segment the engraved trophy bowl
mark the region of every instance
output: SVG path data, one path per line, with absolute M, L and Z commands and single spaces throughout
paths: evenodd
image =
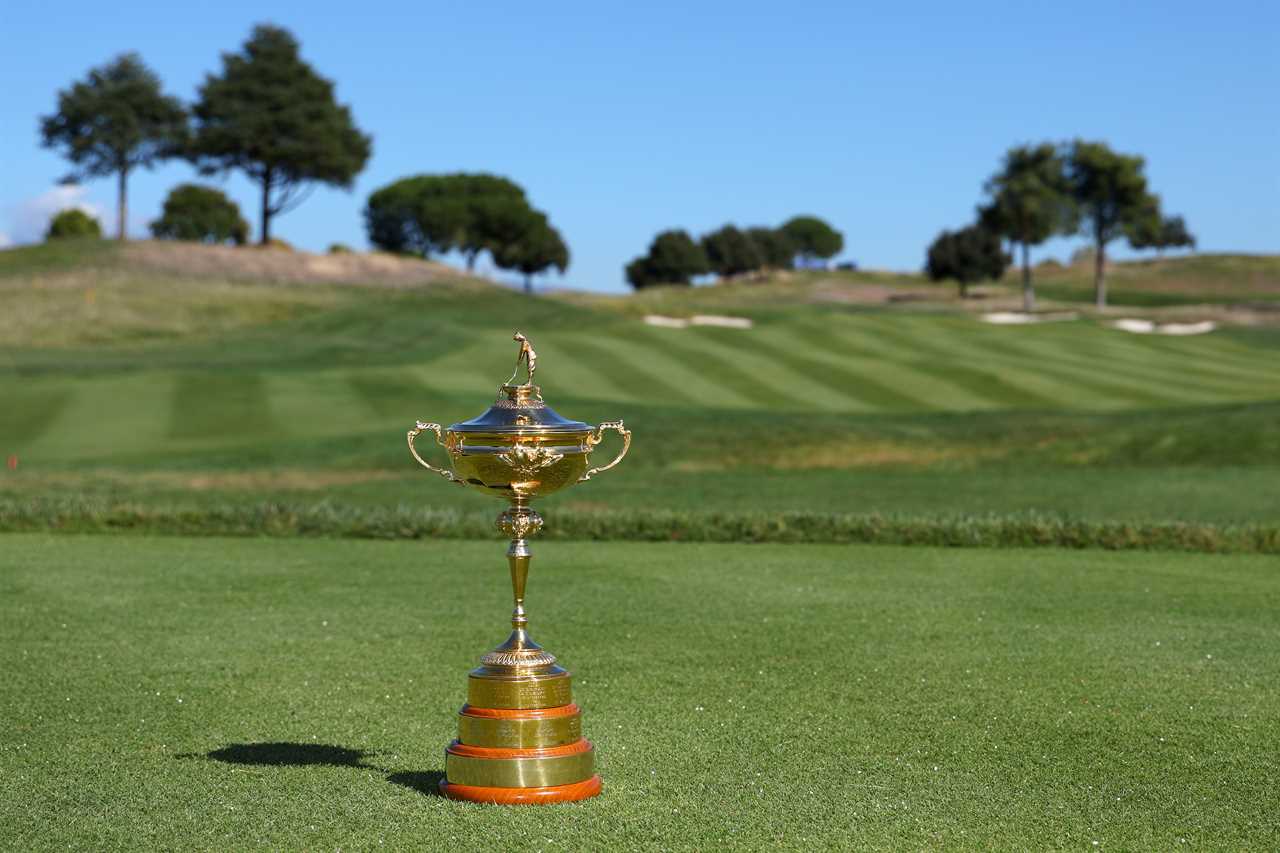
M 496 401 L 480 416 L 442 428 L 439 424 L 419 421 L 408 433 L 409 451 L 419 464 L 449 481 L 507 500 L 511 505 L 498 516 L 497 526 L 511 541 L 507 552 L 514 602 L 509 639 L 481 658 L 481 665 L 468 675 L 468 703 L 459 711 L 459 736 L 446 750 L 446 778 L 439 783 L 442 793 L 453 799 L 506 804 L 563 802 L 595 796 L 601 789 L 600 777 L 594 774 L 594 748 L 581 734 L 580 708 L 571 701 L 570 673 L 557 665 L 555 657 L 529 638 L 524 602 L 530 555 L 526 538 L 537 533 L 544 521 L 529 505 L 531 500 L 588 480 L 618 464 L 629 450 L 631 435 L 620 420 L 593 425 L 563 418 L 545 403 L 533 380 L 538 358 L 528 339 L 517 331 L 514 338 L 520 345 L 513 376 L 500 387 Z M 424 431 L 431 431 L 449 459 L 449 468 L 435 466 L 420 455 L 415 442 Z M 609 429 L 619 432 L 622 448 L 608 464 L 590 467 L 590 457 Z M 515 384 L 522 365 L 527 371 L 526 382 Z

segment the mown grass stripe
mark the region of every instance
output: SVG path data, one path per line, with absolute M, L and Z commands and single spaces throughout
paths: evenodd
M 1188 397 L 1203 401 L 1247 398 L 1255 384 L 1237 374 L 1204 370 L 1192 353 L 1175 360 L 1152 358 L 1150 353 L 1133 347 L 1126 341 L 1117 341 L 1104 333 L 1067 336 L 1060 334 L 1044 334 L 1037 339 L 1038 345 L 1060 362 L 1096 369 L 1104 365 L 1132 378 L 1164 387 L 1185 389 L 1191 392 Z
M 486 334 L 478 334 L 474 342 L 415 366 L 411 373 L 431 392 L 475 392 L 482 389 L 494 389 L 508 378 L 516 350 L 512 344 L 510 360 L 499 360 L 495 358 L 495 340 L 499 341 L 503 338 L 496 333 L 492 337 Z
M 756 329 L 749 331 L 708 328 L 698 330 L 697 336 L 714 343 L 730 353 L 735 362 L 742 362 L 749 367 L 753 364 L 759 365 L 756 374 L 760 381 L 773 385 L 785 387 L 792 396 L 801 398 L 804 409 L 837 412 L 863 411 L 867 408 L 848 387 L 848 375 L 817 359 L 806 356 L 795 346 L 774 346 L 762 338 Z
M 365 399 L 352 387 L 348 370 L 322 369 L 311 371 L 264 372 L 265 391 L 273 419 L 281 429 L 291 435 L 328 435 L 366 430 L 384 422 L 366 407 Z
M 763 408 L 811 409 L 816 407 L 804 395 L 778 376 L 776 368 L 772 369 L 758 358 L 748 357 L 744 352 L 697 334 L 697 329 L 662 330 L 665 348 L 695 370 L 709 376 L 754 404 Z M 799 383 L 802 377 L 793 377 Z M 787 378 L 793 378 L 788 371 Z
M 171 373 L 139 372 L 126 374 L 99 375 L 91 379 L 67 381 L 63 387 L 69 392 L 69 398 L 43 432 L 30 443 L 28 452 L 56 458 L 61 462 L 81 460 L 100 465 L 119 455 L 162 452 L 166 439 L 174 378 Z
M 1233 341 L 1205 339 L 1211 336 L 1196 337 L 1194 341 L 1197 351 L 1194 359 L 1202 369 L 1219 371 L 1234 376 L 1248 377 L 1259 383 L 1273 387 L 1280 383 L 1280 359 L 1276 359 L 1265 350 L 1253 350 L 1245 348 Z M 1130 335 L 1133 346 L 1164 357 L 1180 355 L 1178 348 L 1192 343 L 1184 339 L 1153 335 Z
M 751 400 L 725 385 L 716 374 L 709 374 L 698 364 L 690 362 L 670 350 L 671 330 L 650 327 L 633 323 L 629 323 L 610 330 L 609 337 L 619 341 L 625 341 L 636 358 L 640 358 L 668 381 L 680 388 L 700 405 L 718 408 L 750 408 L 754 405 Z
M 901 328 L 885 331 L 889 336 L 896 336 L 900 349 L 913 340 L 917 346 L 933 355 L 933 359 L 916 359 L 906 362 L 919 371 L 928 372 L 944 381 L 948 381 L 989 402 L 990 407 L 1042 408 L 1057 406 L 1059 385 L 1045 383 L 1042 377 L 1020 371 L 1009 371 L 1006 365 L 997 363 L 993 368 L 989 359 L 981 358 L 974 350 L 975 341 L 968 337 L 958 337 L 947 333 L 944 318 L 929 318 L 931 325 L 928 329 L 905 331 Z M 921 325 L 913 318 L 900 318 L 907 327 Z
M 953 365 L 965 366 L 975 364 L 987 365 L 1001 380 L 1026 392 L 1050 398 L 1053 405 L 1092 405 L 1112 406 L 1125 403 L 1133 399 L 1127 394 L 1117 393 L 1117 389 L 1108 384 L 1083 381 L 1075 374 L 1039 364 L 1029 370 L 1026 357 L 1004 357 L 983 345 L 979 345 L 970 338 L 943 334 L 941 318 L 928 318 L 929 329 L 914 329 L 910 318 L 901 318 L 897 325 L 877 330 L 882 337 L 896 342 L 900 348 L 916 347 L 918 365 L 929 364 L 941 368 L 941 376 L 947 376 L 946 369 Z M 1003 401 L 1005 406 L 1012 407 L 1009 401 Z M 925 360 L 919 356 L 932 356 Z M 1091 390 L 1093 394 L 1081 394 Z
M 620 399 L 658 401 L 680 404 L 691 404 L 699 402 L 694 395 L 671 380 L 664 371 L 654 368 L 652 362 L 645 358 L 646 349 L 630 346 L 602 344 L 598 338 L 575 336 L 570 340 L 566 337 L 556 337 L 547 350 L 561 353 L 561 360 L 574 363 L 579 370 L 589 370 L 594 374 L 601 392 L 593 395 L 602 399 Z M 586 392 L 581 386 L 572 386 L 573 395 L 586 396 Z
M 832 318 L 833 322 L 819 324 L 809 321 L 802 327 L 813 341 L 823 341 L 832 354 L 844 358 L 854 368 L 872 373 L 874 380 L 894 393 L 917 401 L 916 410 L 973 410 L 993 407 L 989 401 L 962 389 L 948 379 L 936 377 L 934 370 L 920 370 L 919 349 L 906 349 L 861 327 Z
M 536 342 L 538 357 L 538 370 L 536 381 L 542 389 L 545 398 L 554 401 L 570 396 L 603 401 L 634 401 L 636 397 L 635 389 L 619 379 L 618 370 L 625 374 L 626 368 L 619 367 L 612 360 L 602 365 L 592 361 L 595 349 L 579 347 L 576 340 L 562 333 L 558 335 L 542 335 Z M 650 371 L 646 374 L 664 387 L 671 384 L 658 372 Z
M 348 373 L 346 380 L 353 394 L 362 401 L 367 410 L 380 418 L 398 418 L 405 420 L 428 395 L 426 386 L 419 377 L 406 371 L 371 370 Z
M 1048 377 L 1057 379 L 1051 398 L 1058 404 L 1063 400 L 1063 393 L 1091 389 L 1106 398 L 1124 401 L 1144 401 L 1163 405 L 1184 399 L 1153 392 L 1150 381 L 1113 372 L 1103 379 L 1098 374 L 1105 368 L 1096 361 L 1058 358 L 1047 341 L 1016 336 L 1020 330 L 970 326 L 965 320 L 940 322 L 933 330 L 932 340 L 944 344 L 966 361 L 991 363 L 1007 376 L 1019 376 L 1025 381 L 1032 382 Z
M 1027 336 L 1009 337 L 1004 344 L 1017 351 L 1026 352 L 1028 357 L 1046 357 L 1058 364 L 1088 372 L 1097 372 L 1142 388 L 1155 389 L 1169 398 L 1188 403 L 1199 402 L 1213 402 L 1250 397 L 1247 383 L 1239 383 L 1237 378 L 1207 378 L 1202 374 L 1191 371 L 1189 361 L 1160 362 L 1134 352 L 1124 343 L 1104 340 L 1095 335 L 1083 335 L 1074 343 L 1057 336 L 1029 340 Z
M 753 336 L 752 345 L 796 370 L 829 381 L 831 388 L 842 396 L 852 406 L 863 411 L 917 411 L 931 407 L 927 400 L 901 392 L 881 378 L 886 372 L 883 365 L 860 363 L 853 359 L 841 359 L 832 349 L 828 341 L 800 333 L 792 326 L 769 325 L 759 328 Z
M 185 372 L 177 375 L 171 402 L 168 432 L 170 438 L 178 440 L 222 440 L 242 437 L 258 439 L 282 435 L 283 431 L 273 416 L 265 379 L 262 374 L 253 372 L 235 372 L 209 373 Z
M 961 328 L 959 335 L 955 334 L 956 327 L 949 328 L 940 321 L 934 329 L 931 341 L 942 341 L 956 356 L 971 362 L 975 360 L 998 364 L 1005 375 L 1024 376 L 1038 374 L 1059 380 L 1062 384 L 1055 396 L 1060 405 L 1064 403 L 1082 405 L 1092 402 L 1108 406 L 1142 403 L 1154 405 L 1168 405 L 1186 402 L 1186 397 L 1152 391 L 1149 382 L 1099 376 L 1099 366 L 1078 366 L 1058 363 L 1046 352 L 1033 345 L 1021 347 L 994 333 L 1002 330 L 981 330 L 983 339 L 980 343 L 974 339 L 977 332 Z
M 55 387 L 37 388 L 7 387 L 2 393 L 4 404 L 0 408 L 0 454 L 6 455 L 17 452 L 44 435 L 67 405 L 72 395 L 68 389 Z

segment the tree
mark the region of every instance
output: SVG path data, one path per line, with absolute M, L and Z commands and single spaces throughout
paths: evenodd
M 984 227 L 1021 246 L 1022 266 L 1023 306 L 1025 311 L 1034 311 L 1035 303 L 1029 256 L 1030 247 L 1042 243 L 1055 233 L 1074 230 L 1073 213 L 1064 160 L 1057 146 L 1048 143 L 1038 145 L 1014 147 L 1005 154 L 1001 167 L 983 186 L 989 201 L 980 209 L 979 216 Z
M 711 270 L 723 278 L 761 269 L 764 264 L 764 259 L 758 247 L 745 233 L 734 226 L 727 224 L 721 228 L 702 237 L 701 244 L 708 260 Z
M 544 213 L 532 211 L 533 216 L 529 220 L 526 228 L 522 234 L 499 247 L 493 253 L 495 263 L 501 268 L 519 270 L 524 276 L 524 285 L 526 293 L 532 293 L 532 276 L 554 266 L 563 275 L 569 264 L 569 251 L 560 234 L 549 222 Z
M 502 247 L 510 238 L 511 224 L 533 212 L 521 187 L 508 179 L 490 174 L 457 173 L 441 175 L 418 175 L 401 179 L 377 190 L 369 197 L 364 212 L 367 232 L 371 243 L 387 251 L 420 254 L 424 256 L 456 250 L 464 253 L 468 270 L 473 269 L 477 256 L 483 251 Z M 516 235 L 524 232 L 517 226 Z
M 828 259 L 840 252 L 843 247 L 843 235 L 819 217 L 807 215 L 795 216 L 779 228 L 790 238 L 798 255 L 808 263 L 812 263 L 815 259 Z
M 222 75 L 207 75 L 194 106 L 195 132 L 189 155 L 205 175 L 239 169 L 261 187 L 261 244 L 270 243 L 270 218 L 298 206 L 317 182 L 349 189 L 371 154 L 371 139 L 355 126 L 349 108 L 335 102 L 333 82 L 321 77 L 299 57 L 297 40 L 285 29 L 269 25 L 258 25 L 239 54 L 224 53 Z
M 248 237 L 249 226 L 240 213 L 238 206 L 222 192 L 215 188 L 186 183 L 173 188 L 165 199 L 161 217 L 151 223 L 150 228 L 155 238 L 213 243 L 233 242 L 238 245 L 244 244 Z
M 52 218 L 45 236 L 46 240 L 81 238 L 101 238 L 101 229 L 97 220 L 81 209 L 67 209 L 61 211 Z
M 1100 309 L 1106 307 L 1105 258 L 1106 245 L 1115 239 L 1140 229 L 1158 210 L 1158 201 L 1148 190 L 1142 157 L 1114 153 L 1105 143 L 1077 140 L 1071 145 L 1067 162 L 1068 187 L 1078 209 L 1081 232 L 1092 238 L 1095 253 L 1094 264 L 1095 305 Z
M 624 266 L 624 275 L 627 282 L 636 290 L 664 283 L 658 275 L 649 267 L 649 257 L 645 255 L 634 258 Z
M 967 298 L 969 285 L 978 281 L 999 279 L 1003 275 L 1010 258 L 1003 250 L 999 235 L 979 225 L 972 225 L 955 231 L 942 231 L 928 249 L 926 271 L 930 279 L 936 281 L 952 279 L 958 283 L 961 298 Z
M 180 100 L 163 94 L 158 76 L 148 69 L 136 53 L 127 53 L 101 67 L 89 70 L 87 78 L 58 93 L 57 112 L 39 120 L 43 147 L 58 149 L 75 168 L 64 180 L 70 182 L 116 174 L 118 183 L 118 240 L 127 239 L 127 185 L 130 172 L 137 168 L 151 168 L 157 161 L 178 155 L 187 137 L 187 114 Z
M 792 269 L 797 252 L 796 245 L 788 234 L 781 229 L 758 226 L 746 229 L 746 235 L 756 247 L 762 258 L 764 266 L 773 269 Z
M 686 231 L 677 229 L 660 232 L 652 241 L 646 255 L 636 258 L 625 267 L 626 280 L 637 290 L 655 284 L 666 284 L 689 285 L 694 276 L 706 274 L 711 271 L 705 251 Z
M 1126 233 L 1131 246 L 1136 249 L 1144 249 L 1151 248 L 1160 253 L 1167 249 L 1188 248 L 1195 249 L 1196 239 L 1186 226 L 1185 221 L 1182 216 L 1161 217 L 1157 208 L 1155 217 L 1148 217 Z

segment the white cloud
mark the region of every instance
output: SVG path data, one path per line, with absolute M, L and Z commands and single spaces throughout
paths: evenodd
M 7 248 L 13 244 L 12 240 L 6 232 L 0 232 L 0 249 Z
M 5 228 L 0 233 L 0 245 L 35 242 L 42 240 L 52 217 L 60 211 L 71 208 L 79 209 L 99 220 L 105 234 L 111 232 L 114 222 L 108 220 L 102 208 L 87 199 L 87 191 L 82 185 L 66 184 L 53 187 L 38 195 L 20 202 L 4 210 Z

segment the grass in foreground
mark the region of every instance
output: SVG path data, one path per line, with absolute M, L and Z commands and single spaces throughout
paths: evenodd
M 586 849 L 1075 847 L 1088 849 L 1273 848 L 1280 842 L 1280 657 L 1280 577 L 1271 558 L 1049 551 L 546 543 L 537 547 L 530 589 L 534 636 L 566 660 L 606 782 L 605 797 L 585 804 L 516 810 L 453 803 L 431 796 L 470 665 L 501 637 L 509 603 L 500 541 L 404 543 L 74 537 L 0 536 L 0 640 L 6 675 L 0 694 L 9 728 L 0 745 L 0 843 L 17 849 L 155 847 Z

